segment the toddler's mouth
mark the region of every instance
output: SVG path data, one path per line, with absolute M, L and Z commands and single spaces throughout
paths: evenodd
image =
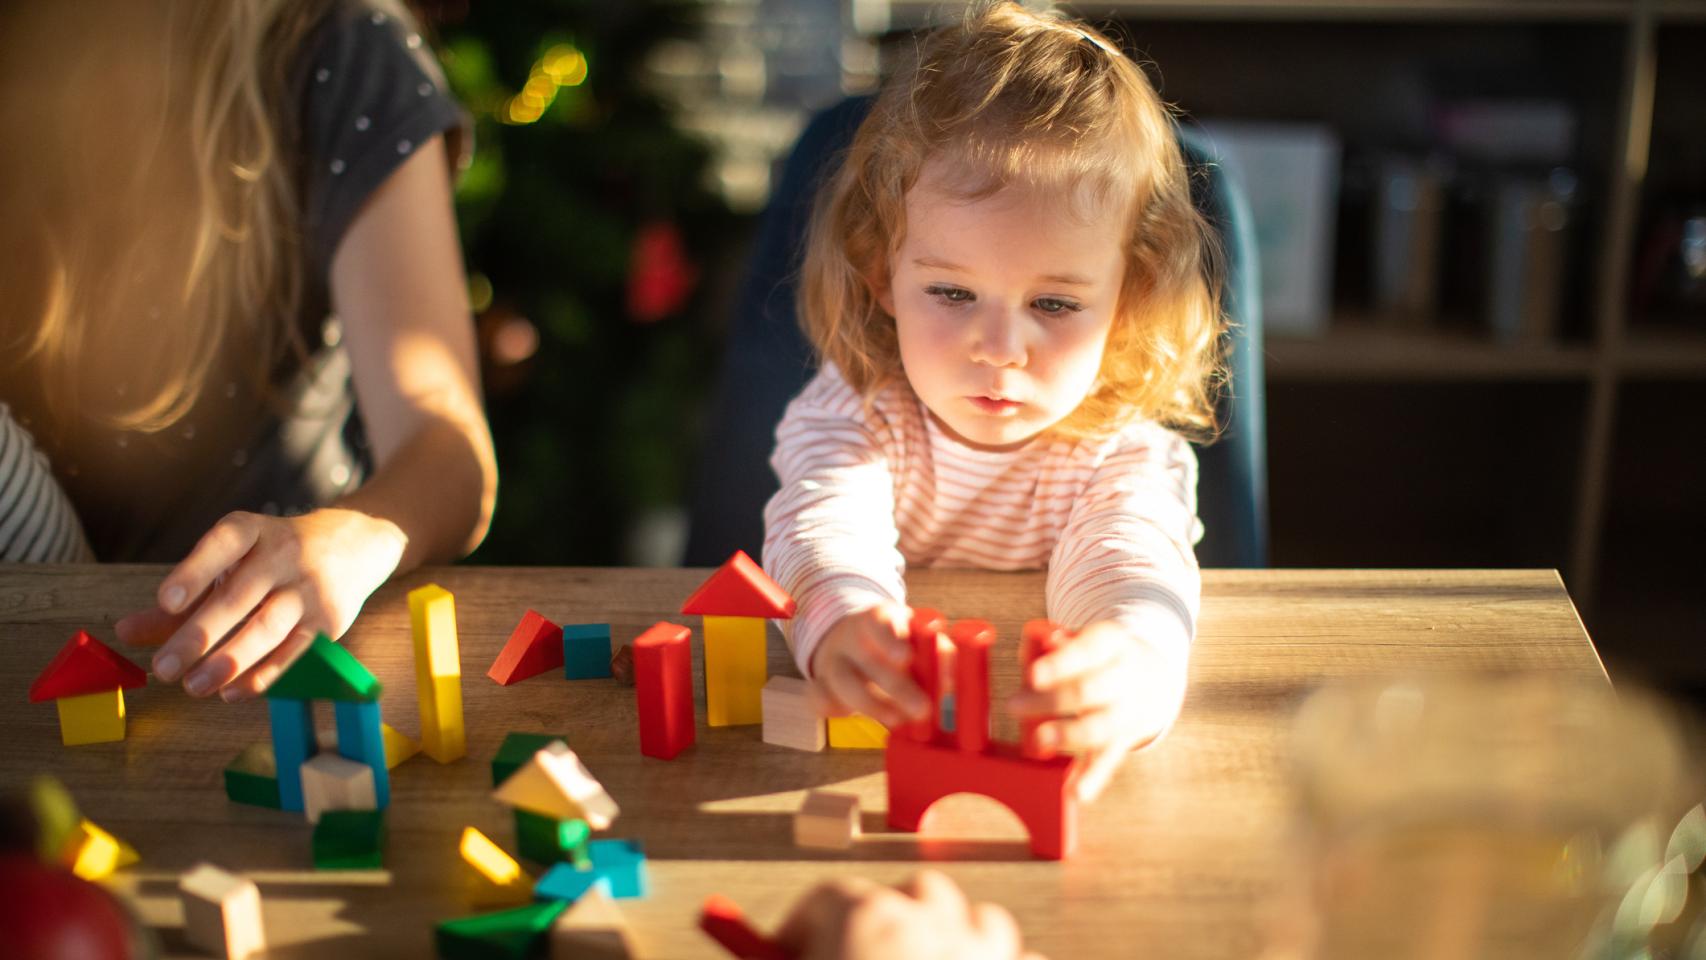
M 1001 416 L 1006 416 L 1014 414 L 1024 405 L 1018 401 L 991 395 L 975 395 L 968 398 L 976 408 L 987 414 Z

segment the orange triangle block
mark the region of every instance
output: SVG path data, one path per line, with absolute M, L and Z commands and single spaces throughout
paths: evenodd
M 563 668 L 564 662 L 562 628 L 532 610 L 528 609 L 486 675 L 501 685 L 506 686 L 551 670 Z
M 146 686 L 147 677 L 144 671 L 84 631 L 78 631 L 61 649 L 29 688 L 29 700 L 33 703 L 114 690 Z
M 772 579 L 742 550 L 737 552 L 727 561 L 690 596 L 681 609 L 681 613 L 691 615 L 788 619 L 795 613 L 796 603 L 788 593 Z

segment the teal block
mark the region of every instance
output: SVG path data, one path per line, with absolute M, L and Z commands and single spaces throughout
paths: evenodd
M 435 928 L 435 947 L 440 960 L 520 960 L 541 955 L 544 951 L 545 938 L 551 926 L 567 906 L 565 901 L 549 900 L 507 910 L 444 921 Z
M 603 875 L 589 870 L 578 870 L 570 863 L 559 863 L 544 873 L 534 887 L 534 899 L 539 900 L 559 900 L 572 903 L 595 887 L 601 887 L 606 896 L 614 896 L 609 879 Z
M 281 809 L 292 811 L 305 810 L 299 768 L 317 751 L 312 716 L 307 701 L 280 697 L 268 697 L 268 703 Z
M 563 630 L 564 676 L 568 679 L 607 678 L 613 676 L 611 668 L 612 646 L 610 625 L 606 623 L 592 624 L 564 625 Z
M 382 869 L 386 830 L 383 811 L 374 810 L 329 810 L 323 812 L 313 831 L 313 858 L 316 869 Z
M 507 735 L 491 763 L 493 788 L 497 787 L 530 759 L 537 752 L 557 739 L 567 742 L 567 738 L 561 735 L 520 732 L 512 732 Z
M 646 858 L 639 843 L 631 840 L 612 839 L 593 841 L 588 845 L 592 863 L 592 872 L 609 879 L 612 896 L 618 899 L 647 897 L 649 888 L 645 866 Z
M 387 808 L 389 800 L 389 779 L 384 750 L 379 702 L 335 701 L 334 707 L 339 755 L 372 768 L 376 795 L 376 806 L 380 809 Z

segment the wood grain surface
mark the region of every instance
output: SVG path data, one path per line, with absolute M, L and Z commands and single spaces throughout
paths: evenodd
M 344 642 L 382 680 L 384 720 L 413 736 L 418 730 L 405 592 L 434 581 L 456 594 L 469 756 L 444 767 L 418 755 L 393 771 L 386 869 L 335 874 L 311 870 L 309 826 L 300 815 L 235 805 L 222 792 L 221 769 L 248 744 L 268 737 L 265 704 L 190 699 L 175 685 L 128 692 L 129 735 L 125 742 L 63 748 L 52 705 L 27 703 L 27 685 L 77 628 L 113 643 L 112 622 L 150 600 L 162 566 L 0 566 L 0 788 L 14 789 L 44 771 L 62 779 L 91 819 L 136 846 L 143 862 L 114 878 L 172 955 L 188 955 L 175 888 L 178 873 L 205 859 L 258 881 L 274 956 L 430 956 L 433 924 L 469 912 L 456 845 L 462 827 L 473 824 L 514 853 L 508 812 L 490 799 L 489 762 L 507 731 L 561 732 L 622 806 L 608 836 L 639 839 L 650 857 L 651 897 L 622 903 L 645 957 L 716 957 L 721 953 L 695 926 L 698 906 L 713 891 L 733 896 L 761 928 L 778 923 L 796 896 L 817 880 L 848 873 L 896 883 L 927 863 L 950 874 L 976 898 L 998 901 L 1016 914 L 1030 945 L 1056 960 L 1100 957 L 1245 958 L 1260 953 L 1273 893 L 1286 882 L 1288 723 L 1298 703 L 1324 681 L 1448 672 L 1538 672 L 1578 681 L 1605 683 L 1605 672 L 1556 573 L 1549 571 L 1208 571 L 1189 699 L 1172 735 L 1129 761 L 1106 795 L 1082 816 L 1080 853 L 1064 864 L 1032 861 L 1018 819 L 990 800 L 961 794 L 932 810 L 927 839 L 887 831 L 880 751 L 803 753 L 761 743 L 759 727 L 706 728 L 700 690 L 698 743 L 673 762 L 639 755 L 633 691 L 610 680 L 566 681 L 554 673 L 501 688 L 483 674 L 528 607 L 560 623 L 611 622 L 618 645 L 660 619 L 700 626 L 674 612 L 708 570 L 450 567 L 418 571 L 376 593 Z M 1000 706 L 1015 684 L 1019 624 L 1042 613 L 1042 575 L 923 570 L 908 576 L 914 602 L 955 616 L 989 618 L 1002 633 L 993 671 L 997 735 L 1011 738 L 1015 728 Z M 862 797 L 865 837 L 847 853 L 798 849 L 791 842 L 791 814 L 808 789 L 850 790 Z M 796 672 L 774 630 L 770 650 L 771 672 Z

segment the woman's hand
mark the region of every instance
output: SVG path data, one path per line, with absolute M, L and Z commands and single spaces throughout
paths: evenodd
M 811 655 L 813 689 L 820 700 L 820 709 L 831 715 L 862 713 L 892 729 L 907 722 L 925 719 L 930 713 L 931 702 L 909 673 L 911 655 L 909 609 L 898 603 L 883 603 L 843 617 L 830 628 Z
M 798 901 L 775 938 L 780 945 L 801 960 L 1026 960 L 1043 960 L 1037 954 L 1023 953 L 1021 936 L 1013 917 L 1002 907 L 989 903 L 971 903 L 955 884 L 940 872 L 924 871 L 897 889 L 853 877 L 829 882 L 812 889 Z
M 157 607 L 130 614 L 115 625 L 118 637 L 129 644 L 161 644 L 152 661 L 153 674 L 167 683 L 183 676 L 186 691 L 196 697 L 219 691 L 228 703 L 250 698 L 264 691 L 298 653 L 321 631 L 338 638 L 350 626 L 365 601 L 396 569 L 407 541 L 397 525 L 350 509 L 327 508 L 287 519 L 237 511 L 222 518 L 163 580 L 157 592 Z
M 1022 678 L 1022 689 L 1010 702 L 1010 710 L 1021 719 L 1048 718 L 1036 727 L 1035 744 L 1045 757 L 1059 751 L 1079 752 L 1087 761 L 1076 784 L 1079 798 L 1088 801 L 1098 797 L 1131 750 L 1156 738 L 1173 722 L 1182 706 L 1186 682 L 1188 637 L 1141 637 L 1118 621 L 1103 621 L 1087 626 L 1055 651 L 1038 658 Z

